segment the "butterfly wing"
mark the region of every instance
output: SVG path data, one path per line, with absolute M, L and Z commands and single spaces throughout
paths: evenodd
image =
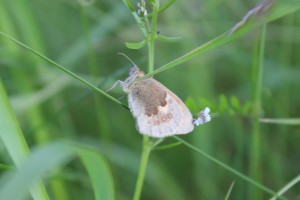
M 148 135 L 152 137 L 161 138 L 177 134 L 185 134 L 190 132 L 194 129 L 193 123 L 193 119 L 192 115 L 188 109 L 185 105 L 177 96 L 164 86 L 160 83 L 152 78 L 148 78 L 139 82 L 134 85 L 128 95 L 129 106 L 131 111 L 136 119 L 137 124 L 137 128 L 140 133 Z

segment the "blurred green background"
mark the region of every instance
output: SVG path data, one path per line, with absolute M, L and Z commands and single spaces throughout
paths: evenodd
M 226 164 L 273 190 L 277 191 L 300 174 L 300 125 L 294 125 L 257 123 L 258 117 L 271 118 L 299 118 L 300 112 L 300 12 L 294 12 L 270 23 L 267 27 L 263 64 L 262 85 L 260 96 L 261 110 L 254 114 L 255 89 L 257 81 L 257 77 L 254 66 L 257 41 L 262 30 L 256 29 L 240 38 L 171 69 L 155 75 L 157 79 L 186 102 L 194 114 L 206 106 L 211 106 L 214 116 L 211 122 L 197 128 L 191 133 L 181 137 Z M 0 41 L 0 76 L 28 144 L 32 148 L 63 139 L 85 143 L 100 149 L 112 173 L 116 199 L 131 199 L 134 191 L 142 145 L 142 137 L 135 128 L 135 123 L 131 113 L 127 110 L 77 81 L 30 52 L 1 36 Z M 122 1 L 46 0 L 0 0 L 0 30 L 22 42 L 104 90 L 110 88 L 116 81 L 125 79 L 132 63 L 116 53 L 122 52 L 129 56 L 142 70 L 146 71 L 147 59 L 147 48 L 132 50 L 126 48 L 125 42 L 137 42 L 142 40 L 143 36 L 130 12 Z M 269 195 L 185 146 L 181 145 L 170 149 L 153 151 L 151 155 L 141 199 L 203 199 L 207 200 L 224 199 L 232 182 L 236 181 L 229 199 L 269 199 Z M 159 67 L 214 38 L 234 26 L 258 1 L 249 1 L 195 0 L 181 1 L 177 0 L 172 6 L 158 16 L 158 29 L 161 35 L 180 36 L 183 38 L 175 43 L 156 42 L 155 66 Z M 49 174 L 44 179 L 45 187 L 51 199 L 93 199 L 92 188 L 85 169 L 76 158 L 65 166 L 55 169 L 55 173 Z M 290 199 L 300 199 L 300 189 L 299 184 L 290 189 L 285 196 Z M 10 157 L 2 144 L 0 162 L 6 165 L 13 165 Z M 117 98 L 124 96 L 120 88 L 116 87 L 108 93 Z M 168 143 L 177 142 L 173 138 L 168 138 L 163 142 Z M 127 103 L 126 97 L 120 101 Z M 7 170 L 0 170 L 3 175 Z M 137 1 L 131 1 L 135 6 Z

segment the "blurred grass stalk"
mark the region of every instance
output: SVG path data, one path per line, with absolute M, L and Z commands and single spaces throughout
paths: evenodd
M 262 26 L 261 34 L 258 36 L 254 50 L 253 65 L 253 100 L 252 123 L 252 134 L 249 165 L 249 174 L 252 178 L 258 182 L 261 182 L 263 178 L 262 176 L 261 155 L 261 137 L 260 124 L 259 119 L 262 112 L 261 101 L 262 86 L 264 53 L 265 46 L 266 32 L 267 26 L 266 24 Z M 262 199 L 263 192 L 258 190 L 249 184 L 248 191 L 248 199 Z
M 21 129 L 11 107 L 5 90 L 0 79 L 0 137 L 3 142 L 5 147 L 14 163 L 19 170 L 22 166 L 24 161 L 27 157 L 29 153 L 29 149 Z M 30 187 L 30 193 L 34 200 L 48 200 L 49 198 L 44 186 L 40 179 L 34 185 Z M 0 196 L 3 195 L 5 194 L 0 194 Z
M 261 118 L 258 120 L 262 123 L 278 124 L 287 125 L 300 125 L 300 118 Z
M 7 8 L 8 11 L 1 22 L 6 21 L 0 24 L 1 30 L 6 30 L 6 33 L 17 38 L 23 38 L 25 42 L 41 53 L 45 53 L 45 49 L 40 31 L 33 13 L 31 5 L 29 1 L 15 0 L 17 1 L 2 1 L 0 7 Z M 27 54 L 23 56 L 21 51 L 19 50 L 14 52 L 10 52 L 12 57 L 16 57 L 16 60 L 23 60 L 22 64 L 18 63 L 20 67 L 24 64 L 32 66 L 32 72 L 31 76 L 23 72 L 29 72 L 25 68 L 17 67 L 19 68 L 10 70 L 15 83 L 22 82 L 18 87 L 20 93 L 28 93 L 35 90 L 35 83 L 45 74 L 47 74 L 47 69 L 40 67 L 45 62 L 32 54 Z M 46 120 L 45 115 L 41 107 L 33 107 L 28 113 L 26 122 L 31 128 L 36 126 Z M 54 180 L 49 179 L 50 187 L 52 188 L 53 194 L 56 199 L 69 199 L 67 193 L 64 189 L 64 184 L 61 178 L 53 179 Z M 39 129 L 39 132 L 34 134 L 33 136 L 37 144 L 43 144 L 49 142 L 51 137 L 51 133 L 47 126 L 44 126 Z M 14 49 L 15 45 L 11 43 L 5 42 L 5 46 L 9 49 Z M 14 26 L 9 24 L 17 24 Z M 8 16 L 15 16 L 13 17 L 6 17 Z M 11 26 L 8 28 L 8 24 Z

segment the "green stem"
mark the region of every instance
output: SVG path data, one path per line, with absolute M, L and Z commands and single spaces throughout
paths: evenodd
M 154 61 L 155 53 L 154 55 L 155 47 L 154 49 L 155 44 L 153 43 L 155 43 L 157 28 L 157 18 L 159 10 L 159 0 L 157 0 L 152 3 L 153 7 L 152 24 L 151 29 L 151 33 L 148 34 L 148 69 L 148 73 L 151 73 L 154 69 Z
M 137 181 L 133 200 L 139 200 L 141 195 L 144 180 L 147 166 L 149 157 L 152 149 L 158 143 L 155 143 L 149 142 L 149 138 L 147 135 L 143 135 L 143 149 L 141 157 L 140 167 Z M 159 9 L 159 0 L 154 0 L 156 1 L 152 2 L 153 10 L 152 20 L 151 33 L 147 32 L 148 46 L 148 73 L 151 73 L 154 69 L 154 56 L 156 33 L 157 21 L 157 17 Z M 148 22 L 146 19 L 146 25 L 148 28 Z
M 257 46 L 256 54 L 257 53 L 254 66 L 255 67 L 254 74 L 254 92 L 253 96 L 254 108 L 253 113 L 257 118 L 257 115 L 259 115 L 261 111 L 261 97 L 263 73 L 263 62 L 265 45 L 266 29 L 267 25 L 265 25 L 262 27 L 262 31 Z
M 262 31 L 255 50 L 254 63 L 254 82 L 253 86 L 254 90 L 253 99 L 253 114 L 252 112 L 253 120 L 252 126 L 253 128 L 252 135 L 252 139 L 250 159 L 250 170 L 249 174 L 257 181 L 261 181 L 262 177 L 262 170 L 260 165 L 261 163 L 261 137 L 260 133 L 261 131 L 259 119 L 261 112 L 261 97 L 263 73 L 263 62 L 264 54 L 266 29 L 266 25 L 262 26 Z M 262 193 L 254 188 L 249 186 L 249 199 L 262 199 Z
M 152 147 L 153 146 L 149 143 L 149 139 L 148 136 L 145 135 L 143 139 L 143 149 L 141 159 L 139 172 L 137 181 L 133 200 L 139 200 L 141 195 L 144 179 L 147 166 L 148 161 Z
M 148 72 L 152 72 L 154 68 L 154 61 L 153 63 L 154 59 L 154 45 L 153 43 L 155 42 L 150 41 L 150 40 L 149 38 L 148 49 L 148 60 L 149 58 L 148 63 Z

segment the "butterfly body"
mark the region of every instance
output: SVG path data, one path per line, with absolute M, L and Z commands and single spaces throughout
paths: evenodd
M 161 138 L 178 134 L 185 134 L 191 132 L 194 128 L 192 115 L 183 102 L 172 92 L 159 82 L 152 78 L 148 78 L 138 81 L 135 80 L 145 75 L 136 67 L 132 67 L 130 70 L 129 77 L 123 82 L 121 82 L 121 86 L 126 93 L 128 93 L 128 101 L 129 107 L 133 115 L 136 119 L 137 128 L 140 133 L 148 135 L 152 137 Z

